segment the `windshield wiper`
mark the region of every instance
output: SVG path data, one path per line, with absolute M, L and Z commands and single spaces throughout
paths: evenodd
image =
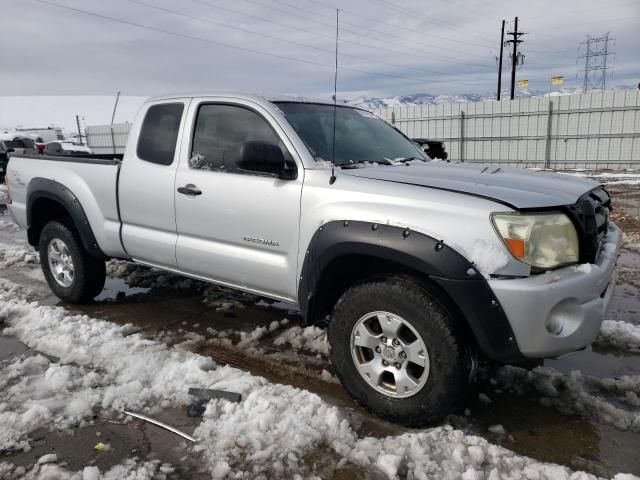
M 349 169 L 350 168 L 358 168 L 357 165 L 359 164 L 372 163 L 376 163 L 386 165 L 392 165 L 393 163 L 387 159 L 379 160 L 361 159 L 356 160 L 350 160 L 350 163 L 343 164 L 339 164 L 335 165 L 344 169 L 345 168 Z

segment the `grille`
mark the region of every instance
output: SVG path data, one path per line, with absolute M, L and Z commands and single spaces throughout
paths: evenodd
M 578 231 L 580 248 L 580 263 L 595 263 L 599 253 L 603 238 L 607 233 L 609 214 L 611 210 L 611 197 L 604 188 L 600 187 L 587 193 L 580 197 L 576 204 L 568 208 L 570 216 Z

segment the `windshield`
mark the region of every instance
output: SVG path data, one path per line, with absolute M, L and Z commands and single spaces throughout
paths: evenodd
M 334 164 L 345 165 L 366 162 L 372 162 L 384 164 L 392 164 L 398 161 L 419 160 L 428 161 L 427 157 L 419 147 L 383 120 L 364 110 L 341 106 L 336 106 L 335 140 L 335 155 Z M 288 102 L 276 102 L 277 106 L 283 111 L 287 119 L 305 143 L 312 155 L 318 160 L 332 161 L 332 150 L 334 105 Z

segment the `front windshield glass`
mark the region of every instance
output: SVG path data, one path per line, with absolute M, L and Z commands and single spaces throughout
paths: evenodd
M 335 155 L 334 164 L 345 165 L 367 162 L 386 164 L 393 164 L 400 161 L 417 160 L 428 161 L 422 149 L 381 119 L 366 111 L 349 107 L 337 106 L 336 111 Z M 287 119 L 305 143 L 312 155 L 318 160 L 332 161 L 332 148 L 334 109 L 333 105 L 307 103 L 285 102 L 278 102 L 277 106 L 283 111 Z

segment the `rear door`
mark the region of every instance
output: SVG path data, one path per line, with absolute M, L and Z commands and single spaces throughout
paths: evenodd
M 190 109 L 190 135 L 183 140 L 180 165 L 176 177 L 176 189 L 188 187 L 200 194 L 176 193 L 176 209 L 178 233 L 177 256 L 179 270 L 225 284 L 287 300 L 295 300 L 300 203 L 304 170 L 291 142 L 267 110 L 253 102 L 234 99 L 230 101 L 193 100 Z M 241 144 L 248 141 L 262 141 L 278 144 L 288 158 L 296 161 L 298 176 L 296 180 L 284 180 L 239 170 L 237 164 Z
M 122 241 L 127 252 L 134 260 L 170 268 L 177 267 L 175 251 L 177 238 L 175 207 L 174 185 L 179 153 L 179 142 L 186 114 L 188 103 L 182 100 L 171 100 L 149 104 L 142 121 L 131 131 L 119 178 L 118 190 L 120 213 L 122 221 Z

